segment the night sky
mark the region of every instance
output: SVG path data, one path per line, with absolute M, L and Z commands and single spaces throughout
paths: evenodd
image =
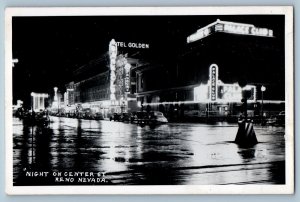
M 41 92 L 48 93 L 52 92 L 54 86 L 61 88 L 68 82 L 72 80 L 72 72 L 79 67 L 88 63 L 92 60 L 99 58 L 108 51 L 109 41 L 114 38 L 116 41 L 146 43 L 150 45 L 150 50 L 142 49 L 128 50 L 135 54 L 131 51 L 141 52 L 135 56 L 152 62 L 166 64 L 174 60 L 178 54 L 180 54 L 186 45 L 186 37 L 194 32 L 198 29 L 220 19 L 225 21 L 229 21 L 253 24 L 258 27 L 265 27 L 274 30 L 274 35 L 278 38 L 283 40 L 284 26 L 284 18 L 281 16 L 259 16 L 253 15 L 251 16 L 106 16 L 95 16 L 91 17 L 85 16 L 75 17 L 13 17 L 13 58 L 18 58 L 19 61 L 13 69 L 13 97 L 14 103 L 19 99 L 27 101 L 30 97 L 30 92 Z M 127 50 L 123 49 L 125 53 Z

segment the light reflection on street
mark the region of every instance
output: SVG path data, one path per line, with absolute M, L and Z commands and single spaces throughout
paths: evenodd
M 285 183 L 277 177 L 278 173 L 284 178 L 285 170 L 280 170 L 285 158 L 284 127 L 269 127 L 255 126 L 255 130 L 259 144 L 251 148 L 241 148 L 233 142 L 237 131 L 237 124 L 222 123 L 211 125 L 196 123 L 171 123 L 151 129 L 147 126 L 143 127 L 134 124 L 106 121 L 84 120 L 65 118 L 51 117 L 50 127 L 45 129 L 34 127 L 23 126 L 20 120 L 14 118 L 14 179 L 17 179 L 20 172 L 31 165 L 33 160 L 40 170 L 46 169 L 60 171 L 76 170 L 85 171 L 105 171 L 112 184 L 210 184 Z M 32 146 L 32 136 L 34 141 Z

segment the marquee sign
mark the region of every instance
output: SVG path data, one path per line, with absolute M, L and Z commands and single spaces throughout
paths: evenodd
M 245 35 L 249 35 L 267 37 L 273 37 L 273 30 L 265 28 L 262 28 L 256 27 L 252 24 L 239 23 L 224 21 L 222 21 L 218 19 L 218 20 L 200 29 L 195 33 L 194 33 L 187 37 L 187 43 L 191 43 L 206 37 L 213 33 L 220 32 L 235 34 Z

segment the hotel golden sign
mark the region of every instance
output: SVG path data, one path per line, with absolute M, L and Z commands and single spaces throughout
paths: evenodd
M 116 42 L 118 47 L 128 48 L 126 47 L 130 48 L 145 49 L 149 49 L 149 44 L 143 43 L 126 42 L 125 42 Z

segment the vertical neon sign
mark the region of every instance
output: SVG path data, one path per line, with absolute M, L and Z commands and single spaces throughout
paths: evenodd
M 117 44 L 115 40 L 113 39 L 112 39 L 109 44 L 109 48 L 110 64 L 110 100 L 116 100 L 116 94 L 115 96 L 116 88 L 115 82 L 116 78 L 116 74 L 115 69 L 116 71 L 116 66 L 117 48 Z
M 130 91 L 130 70 L 131 66 L 128 62 L 124 67 L 125 71 L 125 91 L 128 92 Z
M 217 97 L 217 89 L 218 73 L 218 66 L 216 64 L 212 64 L 210 67 L 210 75 L 209 73 L 210 81 L 210 100 L 212 101 L 216 101 Z

